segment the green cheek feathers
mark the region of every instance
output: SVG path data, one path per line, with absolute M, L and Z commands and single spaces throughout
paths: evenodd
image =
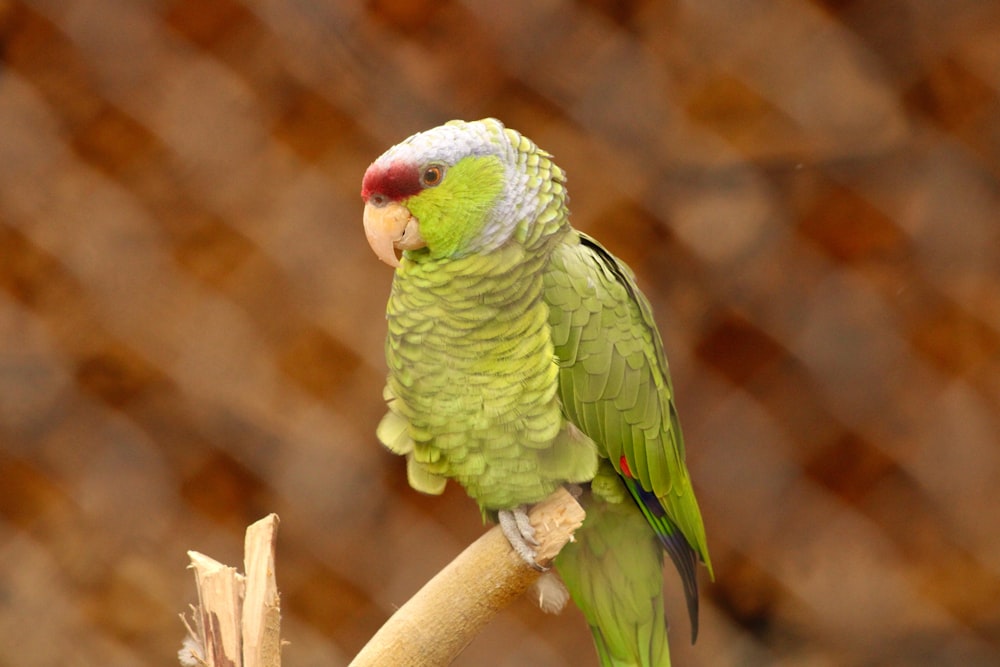
M 419 222 L 420 232 L 426 243 L 430 256 L 436 258 L 460 255 L 469 249 L 471 243 L 483 230 L 489 214 L 502 193 L 505 174 L 503 165 L 496 156 L 473 156 L 464 158 L 448 169 L 440 185 L 424 189 L 406 202 L 406 206 Z

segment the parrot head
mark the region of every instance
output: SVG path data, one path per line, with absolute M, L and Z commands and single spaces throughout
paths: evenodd
M 368 241 L 377 256 L 391 266 L 399 266 L 396 250 L 408 251 L 410 257 L 448 258 L 489 251 L 506 243 L 537 209 L 542 179 L 533 176 L 542 158 L 552 177 L 562 178 L 562 172 L 547 160 L 548 156 L 531 142 L 495 119 L 486 119 L 472 122 L 456 121 L 414 135 L 389 149 L 371 164 L 364 175 L 361 195 L 365 203 L 363 220 Z

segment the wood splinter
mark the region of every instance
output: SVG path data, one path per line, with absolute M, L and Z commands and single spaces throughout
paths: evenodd
M 249 526 L 245 538 L 244 576 L 236 570 L 196 551 L 189 551 L 190 568 L 194 570 L 199 603 L 197 607 L 192 606 L 191 621 L 181 615 L 188 634 L 178 655 L 180 663 L 186 667 L 280 667 L 280 603 L 275 576 L 275 542 L 279 519 L 274 513 Z

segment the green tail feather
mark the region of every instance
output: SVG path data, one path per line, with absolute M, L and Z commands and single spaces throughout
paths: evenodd
M 670 663 L 663 599 L 663 549 L 657 537 L 617 476 L 605 462 L 592 485 L 580 499 L 587 513 L 584 525 L 577 531 L 576 541 L 567 545 L 556 560 L 556 566 L 574 601 L 581 610 L 590 626 L 602 667 L 669 667 Z
M 612 654 L 599 629 L 592 626 L 591 628 L 601 667 L 670 667 L 671 663 L 668 649 L 665 638 L 661 655 L 656 656 L 648 655 L 648 661 L 640 658 L 638 662 L 632 658 L 619 659 Z

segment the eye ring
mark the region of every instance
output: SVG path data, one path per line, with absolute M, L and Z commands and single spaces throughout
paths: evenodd
M 435 187 L 441 183 L 445 174 L 445 166 L 438 164 L 430 164 L 423 169 L 420 176 L 420 182 L 423 187 Z

